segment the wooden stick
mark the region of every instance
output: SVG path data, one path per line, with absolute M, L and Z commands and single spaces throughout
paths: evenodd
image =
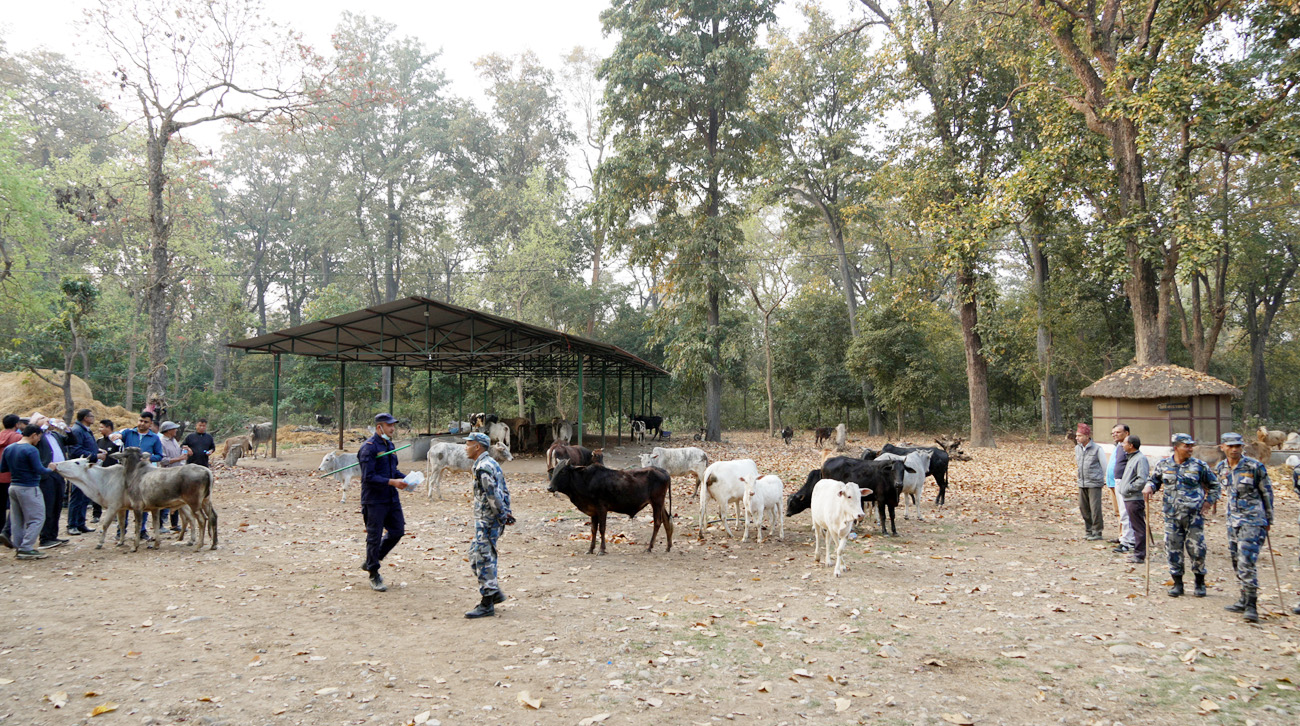
M 1279 600 L 1282 616 L 1288 615 L 1285 601 L 1280 583 L 1280 578 L 1276 564 L 1275 557 L 1272 549 L 1270 536 L 1266 532 L 1266 545 L 1269 549 L 1270 559 L 1275 576 L 1279 596 Z

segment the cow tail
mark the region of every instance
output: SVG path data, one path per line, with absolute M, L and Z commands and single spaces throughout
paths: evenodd
M 671 476 L 669 477 L 668 496 L 668 522 L 670 523 L 673 516 L 672 511 L 672 485 Z

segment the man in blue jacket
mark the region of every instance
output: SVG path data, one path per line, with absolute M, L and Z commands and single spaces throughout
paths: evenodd
M 362 568 L 370 573 L 370 584 L 373 590 L 384 593 L 387 589 L 380 574 L 381 561 L 393 548 L 404 534 L 404 518 L 398 490 L 407 488 L 404 474 L 397 469 L 397 454 L 387 453 L 395 450 L 391 437 L 395 429 L 396 419 L 386 412 L 375 416 L 375 434 L 362 445 L 358 452 L 358 459 L 361 476 L 361 502 L 363 519 L 366 529 L 366 558 Z
M 92 464 L 98 461 L 100 454 L 99 447 L 90 428 L 96 422 L 89 408 L 77 411 L 76 420 L 69 433 L 66 454 L 68 459 L 87 458 Z M 86 527 L 86 510 L 90 500 L 80 489 L 74 485 L 68 501 L 68 517 L 67 532 L 71 535 L 81 535 L 95 530 Z
M 42 437 L 40 426 L 29 424 L 21 432 L 21 441 L 8 445 L 0 459 L 0 473 L 9 473 L 13 479 L 9 490 L 11 531 L 18 559 L 44 559 L 48 554 L 37 551 L 36 546 L 46 515 L 46 508 L 40 486 L 43 475 L 48 469 L 42 462 L 36 447 Z
M 165 456 L 159 434 L 153 430 L 154 414 L 148 411 L 143 411 L 140 415 L 136 428 L 127 428 L 118 433 L 121 439 L 117 442 L 121 448 L 135 447 L 140 449 L 143 455 L 147 455 L 150 462 L 155 463 L 160 462 Z M 147 531 L 148 512 L 144 512 L 139 523 L 142 541 L 151 539 Z

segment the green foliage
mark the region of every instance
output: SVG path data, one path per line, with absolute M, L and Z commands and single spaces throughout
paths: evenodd
M 898 436 L 903 434 L 904 410 L 929 407 L 938 392 L 933 383 L 936 373 L 935 358 L 926 347 L 928 342 L 922 329 L 901 304 L 895 303 L 877 310 L 862 320 L 860 332 L 846 351 L 845 367 L 856 376 L 870 380 L 875 387 L 876 399 L 883 408 L 896 412 Z

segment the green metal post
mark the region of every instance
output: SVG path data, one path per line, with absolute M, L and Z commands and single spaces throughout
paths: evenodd
M 583 390 L 584 356 L 579 353 L 578 358 L 577 425 L 577 446 L 583 446 Z
M 652 375 L 649 379 L 649 403 L 650 415 L 654 415 L 654 378 Z
M 490 412 L 488 397 L 488 379 L 486 375 L 483 376 L 483 395 L 482 404 L 483 406 L 482 411 L 485 415 Z
M 339 367 L 339 388 L 338 429 L 338 446 L 339 450 L 343 450 L 344 444 L 345 415 L 345 397 L 346 393 L 345 374 L 345 363 L 340 360 Z
M 271 458 L 276 459 L 278 455 L 277 445 L 278 443 L 278 415 L 280 380 L 280 353 L 274 353 L 274 372 L 272 437 L 271 440 Z
M 428 370 L 426 380 L 426 433 L 432 434 L 432 420 L 431 416 L 432 404 L 432 370 Z
M 623 395 L 623 379 L 621 368 L 618 373 L 618 399 L 617 422 L 617 445 L 621 447 L 622 441 L 622 417 Z
M 607 446 L 606 435 L 606 374 L 605 376 L 606 366 L 602 362 L 601 373 L 600 413 L 601 443 L 602 448 Z
M 464 421 L 463 404 L 464 385 L 463 382 L 463 374 L 458 374 L 458 391 L 457 395 L 458 409 L 458 414 L 457 427 L 459 430 L 460 422 Z

